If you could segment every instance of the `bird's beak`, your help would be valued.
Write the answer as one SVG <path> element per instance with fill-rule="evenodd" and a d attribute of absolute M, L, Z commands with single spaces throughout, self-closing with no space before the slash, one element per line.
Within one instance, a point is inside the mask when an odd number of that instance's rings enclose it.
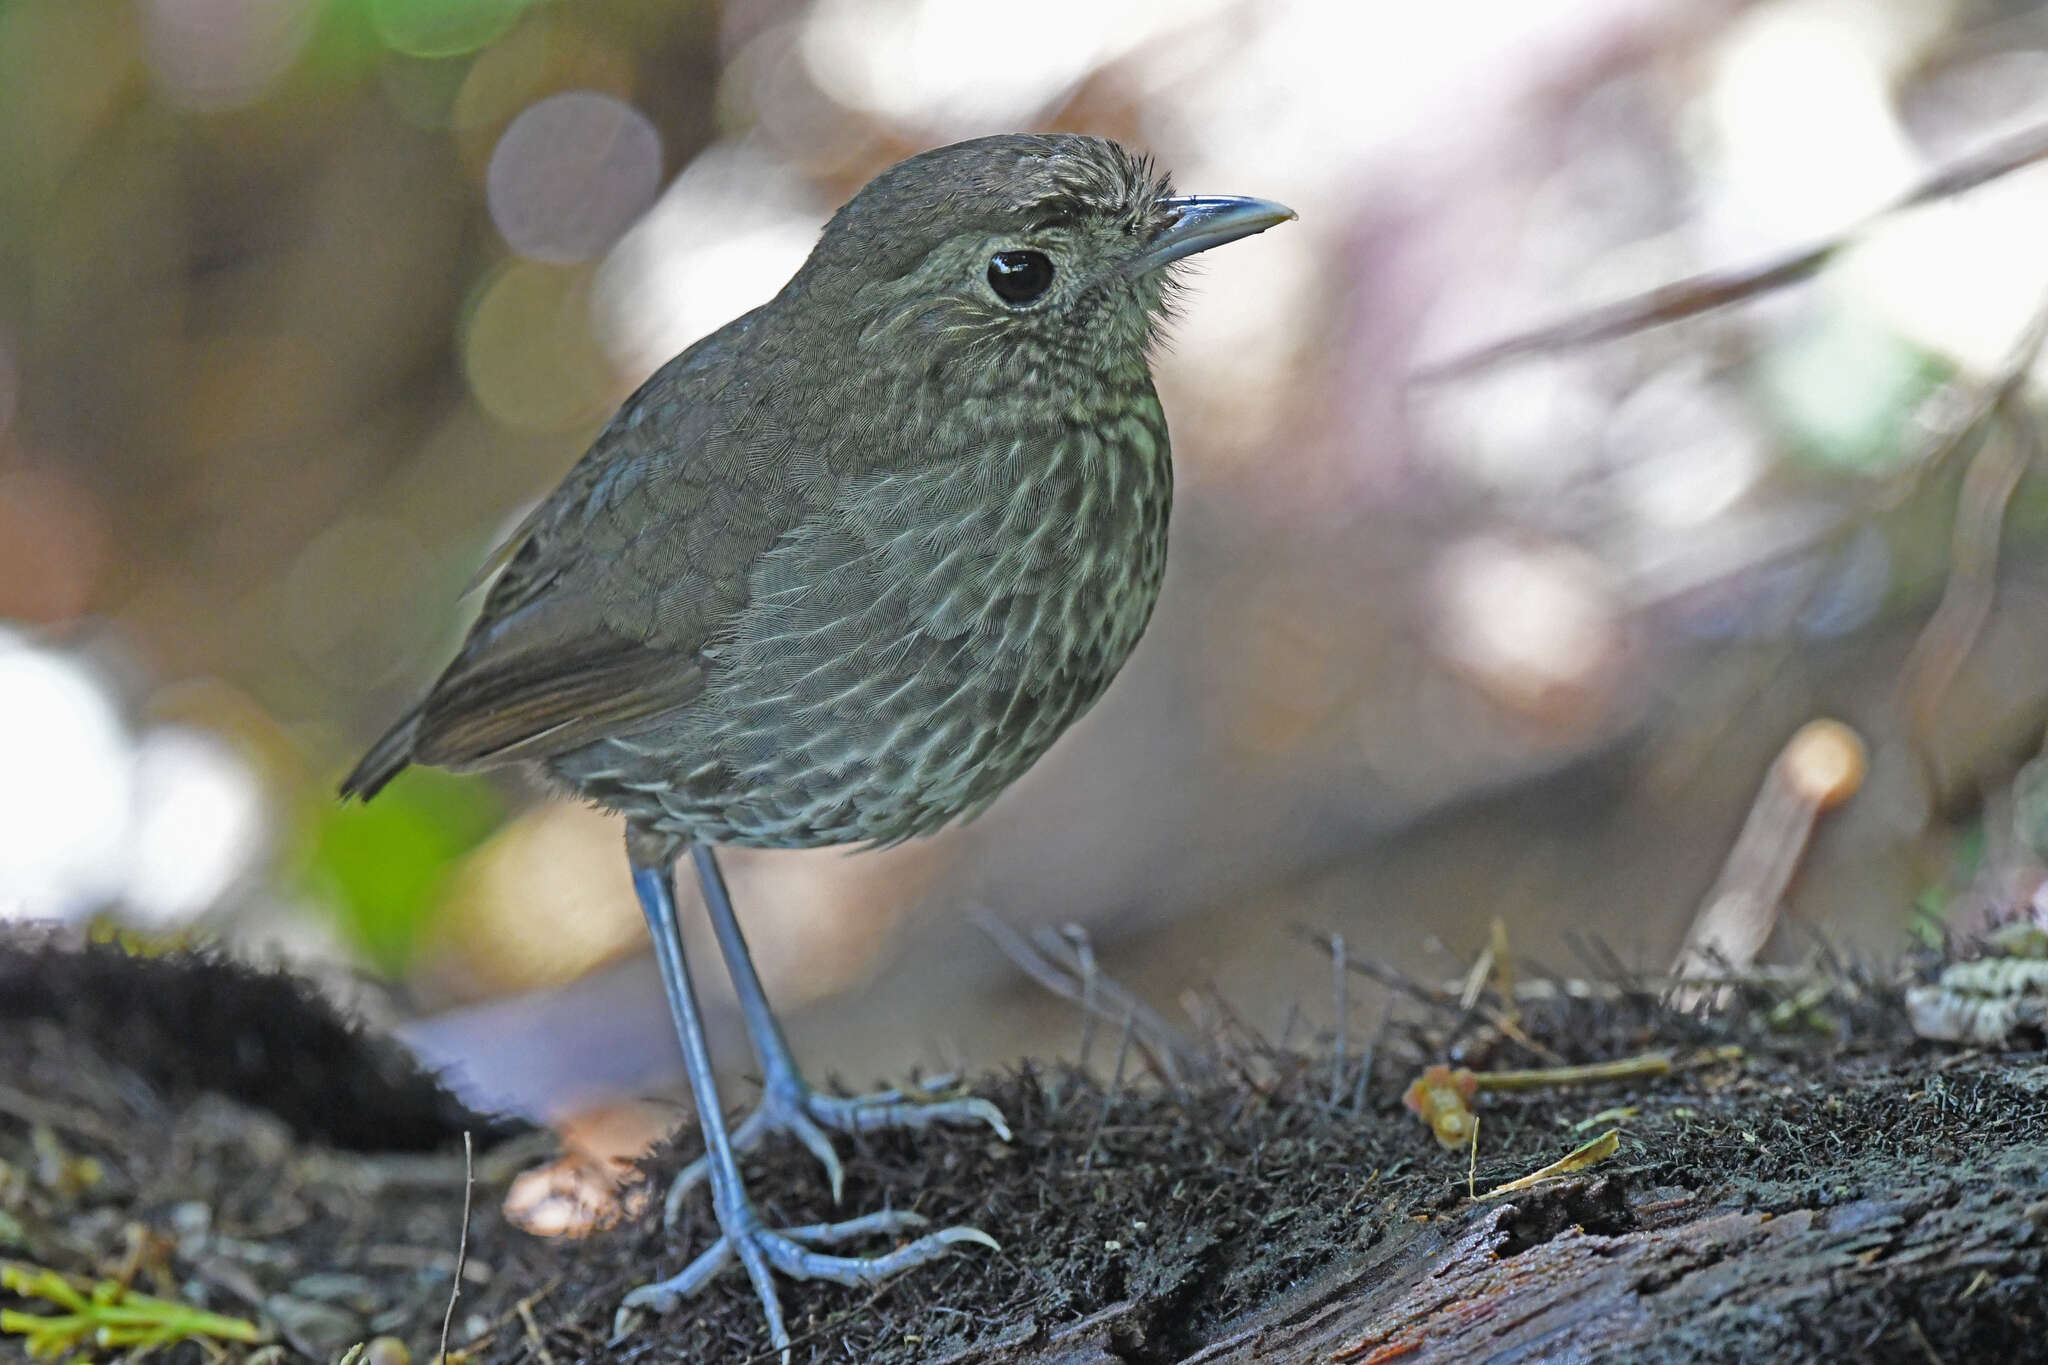
<path fill-rule="evenodd" d="M 1159 201 L 1161 206 L 1176 216 L 1127 267 L 1132 274 L 1142 274 L 1194 254 L 1252 235 L 1297 217 L 1295 211 L 1269 200 L 1231 196 L 1176 196 Z"/>

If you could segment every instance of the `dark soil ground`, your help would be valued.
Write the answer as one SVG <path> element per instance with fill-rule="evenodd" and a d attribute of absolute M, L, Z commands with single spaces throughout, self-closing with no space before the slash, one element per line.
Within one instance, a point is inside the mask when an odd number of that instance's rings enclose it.
<path fill-rule="evenodd" d="M 1744 987 L 1711 1013 L 1684 1014 L 1623 982 L 1515 1002 L 1411 990 L 1358 1086 L 1358 1066 L 1273 1048 L 1226 1027 L 1193 1051 L 1202 1078 L 1163 1084 L 1132 1049 L 1115 1086 L 1066 1067 L 1030 1068 L 976 1084 L 1009 1115 L 1014 1142 L 972 1129 L 845 1139 L 846 1203 L 835 1211 L 814 1161 L 775 1143 L 746 1165 L 771 1222 L 817 1222 L 890 1205 L 980 1227 L 1004 1245 L 999 1255 L 971 1247 L 873 1290 L 786 1285 L 796 1361 L 909 1362 L 1535 1361 L 2017 1361 L 2041 1359 L 2048 1309 L 2048 1079 L 2035 1052 L 1984 1054 L 1914 1040 L 1899 991 L 1935 964 L 1915 964 Z M 678 1268 L 716 1234 L 701 1193 L 674 1234 L 660 1230 L 658 1197 L 643 1212 L 577 1243 L 527 1238 L 497 1213 L 509 1176 L 543 1159 L 532 1134 L 461 1111 L 388 1047 L 344 1026 L 293 983 L 200 957 L 144 959 L 31 945 L 0 952 L 0 1249 L 10 1259 L 183 1300 L 259 1323 L 272 1345 L 162 1350 L 160 1361 L 328 1361 L 352 1342 L 389 1332 L 425 1361 L 437 1346 L 462 1223 L 464 1128 L 478 1139 L 465 1282 L 450 1341 L 478 1365 L 751 1361 L 770 1356 L 759 1312 L 736 1271 L 668 1319 L 642 1318 L 614 1342 L 614 1309 L 627 1288 Z M 1476 1156 L 1445 1151 L 1399 1100 L 1423 1063 L 1446 1060 L 1482 1071 L 1608 1060 L 1667 1050 L 1673 1071 L 1617 1085 L 1483 1092 Z M 1620 1129 L 1619 1150 L 1585 1172 L 1496 1200 L 1470 1196 L 1545 1165 L 1607 1128 Z M 648 1163 L 659 1183 L 696 1149 L 693 1136 Z M 50 1313 L 50 1304 L 0 1296 L 0 1307 Z"/>

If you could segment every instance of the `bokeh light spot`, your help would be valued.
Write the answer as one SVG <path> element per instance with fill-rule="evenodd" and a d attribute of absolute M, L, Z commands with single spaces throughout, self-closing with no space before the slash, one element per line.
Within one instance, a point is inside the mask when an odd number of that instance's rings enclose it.
<path fill-rule="evenodd" d="M 1623 649 L 1621 607 L 1598 561 L 1563 543 L 1522 543 L 1481 535 L 1451 546 L 1439 560 L 1435 577 L 1434 640 L 1440 657 L 1500 706 L 1537 718 L 1559 722 L 1598 714 L 1611 689 Z"/>
<path fill-rule="evenodd" d="M 1893 112 L 1889 83 L 1931 18 L 1934 7 L 1925 3 L 1843 4 L 1820 0 L 1783 0 L 1753 8 L 1730 28 L 1720 47 L 1704 111 L 1717 144 L 1720 175 L 1725 178 L 1724 222 L 1731 237 L 1795 238 L 1832 232 L 1902 190 L 1915 172 L 1915 157 Z"/>
<path fill-rule="evenodd" d="M 323 681 L 349 691 L 368 687 L 405 672 L 425 648 L 431 627 L 414 606 L 425 586 L 437 582 L 432 559 L 410 528 L 392 519 L 347 516 L 314 537 L 294 562 L 286 578 L 283 632 L 304 665 Z"/>
<path fill-rule="evenodd" d="M 1910 416 L 1935 385 L 1939 376 L 1931 359 L 1861 311 L 1839 313 L 1773 347 L 1763 357 L 1763 390 L 1782 422 L 1799 438 L 1802 451 L 1829 464 L 1878 472 L 1892 467 L 1909 449 Z"/>
<path fill-rule="evenodd" d="M 1555 492 L 1583 475 L 1598 457 L 1602 427 L 1607 411 L 1596 367 L 1585 357 L 1543 356 L 1476 376 L 1455 392 L 1425 393 L 1416 408 L 1423 427 L 1435 438 L 1442 460 L 1460 477 L 1491 489 L 1528 496 Z"/>
<path fill-rule="evenodd" d="M 130 810 L 131 774 L 127 736 L 111 698 L 99 679 L 73 659 L 0 629 L 0 830 L 0 917 L 72 918 L 88 913 L 113 896 L 123 881 L 122 853 Z"/>
<path fill-rule="evenodd" d="M 1742 533 L 1756 543 L 1743 557 L 1753 566 L 1721 577 L 1673 601 L 1672 621 L 1682 632 L 1705 639 L 1760 639 L 1781 636 L 1790 626 L 1803 635 L 1825 638 L 1843 636 L 1868 624 L 1882 606 L 1897 576 L 1893 556 L 1881 530 L 1865 525 L 1838 549 L 1823 549 L 1788 555 L 1767 552 L 1781 540 L 1786 528 L 1754 527 Z M 1812 517 L 1807 517 L 1803 539 L 1819 540 Z"/>
<path fill-rule="evenodd" d="M 550 95 L 572 90 L 595 91 L 628 100 L 633 96 L 636 75 L 633 56 L 604 36 L 574 25 L 558 13 L 544 10 L 530 13 L 511 31 L 474 57 L 452 109 L 452 121 L 466 168 L 482 179 L 503 129 L 516 115 Z"/>
<path fill-rule="evenodd" d="M 321 6 L 314 0 L 147 0 L 142 10 L 144 40 L 149 68 L 167 99 L 185 107 L 203 109 L 233 108 L 254 102 L 295 62 L 316 30 Z"/>
<path fill-rule="evenodd" d="M 520 254 L 539 261 L 563 264 L 593 259 L 604 252 L 654 200 L 661 182 L 660 136 L 646 117 L 616 97 L 592 91 L 569 91 L 544 99 L 515 118 L 499 141 L 487 172 L 487 193 L 493 220 L 508 244 Z"/>
<path fill-rule="evenodd" d="M 106 565 L 111 535 L 105 511 L 91 495 L 57 472 L 30 467 L 0 473 L 0 617 L 41 624 L 55 624 L 76 618 L 87 609 Z"/>
<path fill-rule="evenodd" d="M 158 926 L 179 923 L 216 902 L 253 863 L 265 835 L 264 795 L 254 769 L 220 737 L 192 727 L 166 724 L 144 734 L 134 756 L 134 825 L 125 909 L 134 917 Z"/>
<path fill-rule="evenodd" d="M 686 168 L 659 202 L 618 244 L 598 269 L 593 306 L 601 342 L 625 374 L 641 377 L 707 334 L 772 296 L 796 271 L 815 242 L 824 211 L 786 171 L 741 145 L 725 145 L 708 150 Z"/>
<path fill-rule="evenodd" d="M 530 431 L 565 431 L 600 418 L 615 399 L 612 372 L 593 338 L 587 283 L 581 272 L 516 261 L 501 271 L 486 287 L 471 312 L 464 341 L 465 368 L 476 400 L 493 419 L 507 426 Z"/>
<path fill-rule="evenodd" d="M 1890 218 L 1875 227 L 1841 262 L 1839 292 L 1869 306 L 1889 327 L 1979 375 L 1997 374 L 2029 322 L 2048 283 L 2048 254 L 2041 250 L 2042 224 L 2048 223 L 2048 168 L 2039 167 L 1974 190 L 1971 194 Z M 2048 379 L 2048 363 L 2041 363 L 2035 375 Z"/>
<path fill-rule="evenodd" d="M 1047 40 L 1008 42 L 1008 25 L 984 6 L 950 0 L 822 0 L 812 8 L 800 50 L 820 86 L 841 103 L 911 123 L 937 124 L 957 136 L 1027 124 L 1050 109 L 1093 69 L 1222 7 L 1222 0 L 1136 0 L 1132 3 L 1103 4 L 1096 0 L 1040 0 L 1030 11 L 1029 29 Z"/>
<path fill-rule="evenodd" d="M 452 57 L 482 48 L 509 29 L 525 5 L 527 0 L 368 0 L 369 19 L 379 38 L 393 50 L 415 57 Z"/>
<path fill-rule="evenodd" d="M 574 804 L 554 804 L 528 813 L 508 824 L 453 870 L 436 925 L 435 943 L 460 963 L 447 969 L 465 979 L 467 989 L 478 994 L 525 991 L 565 984 L 644 942 L 641 915 L 631 893 L 613 873 L 618 839 L 614 821 L 603 812 Z"/>
<path fill-rule="evenodd" d="M 1696 528 L 1719 517 L 1740 500 L 1765 473 L 1766 459 L 1754 420 L 1734 396 L 1713 382 L 1698 366 L 1677 365 L 1658 372 L 1620 402 L 1611 415 L 1604 442 L 1616 468 L 1617 490 L 1636 517 L 1659 532 Z"/>
<path fill-rule="evenodd" d="M 1810 576 L 1816 582 L 1801 605 L 1797 625 L 1808 634 L 1824 638 L 1845 636 L 1870 624 L 1882 606 L 1894 578 L 1894 558 L 1882 532 L 1873 526 L 1864 526 L 1836 553 L 1817 556 Z"/>

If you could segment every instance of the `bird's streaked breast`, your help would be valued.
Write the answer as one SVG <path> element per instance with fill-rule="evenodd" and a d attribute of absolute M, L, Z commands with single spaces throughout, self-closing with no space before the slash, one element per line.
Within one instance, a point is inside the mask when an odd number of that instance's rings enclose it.
<path fill-rule="evenodd" d="M 1097 698 L 1130 654 L 1148 622 L 1163 573 L 1172 477 L 1163 417 L 1148 384 L 1089 423 L 1023 428 L 946 459 L 847 480 L 830 512 L 790 533 L 754 566 L 748 604 L 711 656 L 705 698 L 674 726 L 610 742 L 619 780 L 662 808 L 662 822 L 688 837 L 777 846 L 907 838 L 979 810 L 1043 753 Z"/>

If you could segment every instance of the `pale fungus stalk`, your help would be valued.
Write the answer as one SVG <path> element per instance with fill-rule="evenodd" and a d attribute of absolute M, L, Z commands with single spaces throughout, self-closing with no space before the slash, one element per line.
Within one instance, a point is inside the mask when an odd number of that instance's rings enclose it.
<path fill-rule="evenodd" d="M 1819 817 L 1847 800 L 1861 785 L 1868 768 L 1867 748 L 1853 729 L 1839 721 L 1820 718 L 1801 727 L 1784 746 L 1760 788 L 1741 831 L 1673 964 L 1672 974 L 1683 979 L 1750 967 L 1775 927 L 1779 908 L 1805 853 Z M 1697 990 L 1680 989 L 1679 1004 L 1688 1006 L 1705 997 Z"/>

